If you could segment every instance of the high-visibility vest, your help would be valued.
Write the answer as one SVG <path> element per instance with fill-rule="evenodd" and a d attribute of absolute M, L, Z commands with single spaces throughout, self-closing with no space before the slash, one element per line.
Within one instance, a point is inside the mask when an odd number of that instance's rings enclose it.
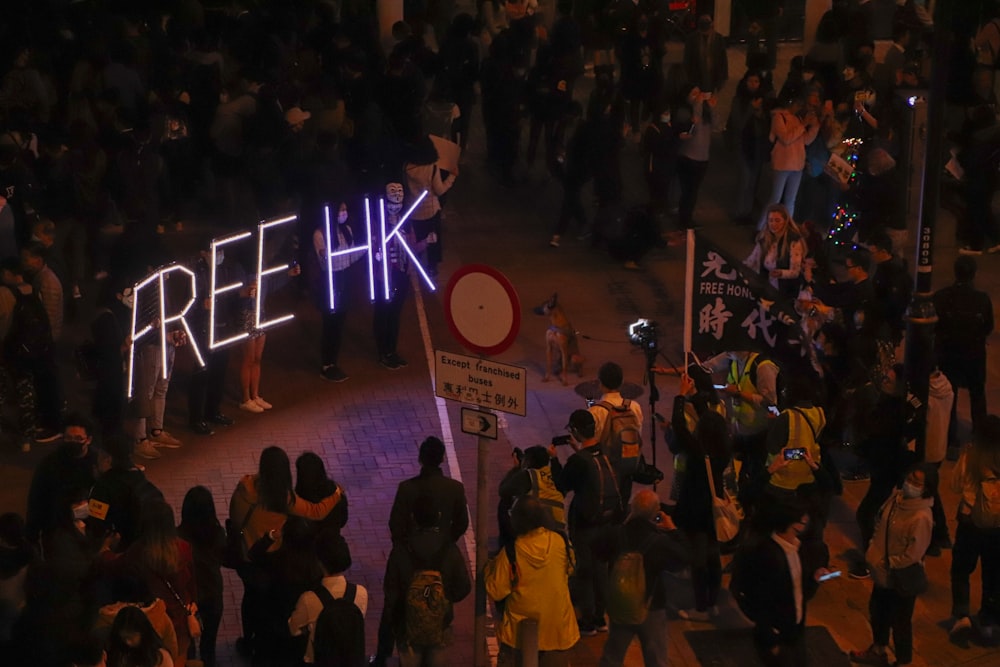
<path fill-rule="evenodd" d="M 759 408 L 751 401 L 744 400 L 734 397 L 732 401 L 733 407 L 732 418 L 741 432 L 755 432 L 765 429 L 767 425 L 767 409 Z M 732 359 L 727 377 L 727 384 L 735 385 L 741 393 L 749 393 L 758 394 L 759 392 L 753 380 L 756 376 L 756 369 L 763 363 L 774 363 L 761 357 L 759 353 L 750 353 L 742 373 L 738 373 L 738 360 Z"/>
<path fill-rule="evenodd" d="M 767 465 L 771 464 L 776 457 L 783 456 L 786 449 L 803 448 L 808 451 L 814 462 L 819 463 L 821 454 L 816 438 L 826 424 L 825 412 L 819 407 L 797 407 L 783 411 L 788 417 L 789 436 L 785 446 L 775 454 L 768 454 Z M 803 484 L 813 483 L 815 479 L 812 469 L 803 458 L 792 461 L 771 475 L 769 482 L 772 486 L 793 491 Z"/>

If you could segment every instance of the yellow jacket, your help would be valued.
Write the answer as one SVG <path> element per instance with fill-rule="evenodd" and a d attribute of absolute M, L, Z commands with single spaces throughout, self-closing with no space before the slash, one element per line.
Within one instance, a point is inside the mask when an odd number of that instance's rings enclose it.
<path fill-rule="evenodd" d="M 569 576 L 573 573 L 575 560 L 569 541 L 559 534 L 544 528 L 539 528 L 515 539 L 515 556 L 517 577 L 515 582 L 506 551 L 501 551 L 498 556 L 490 560 L 485 569 L 485 582 L 488 595 L 495 600 L 506 600 L 503 616 L 497 628 L 497 636 L 502 643 L 515 648 L 520 648 L 520 621 L 529 618 L 538 620 L 538 649 L 544 651 L 570 649 L 580 637 L 568 586 Z"/>

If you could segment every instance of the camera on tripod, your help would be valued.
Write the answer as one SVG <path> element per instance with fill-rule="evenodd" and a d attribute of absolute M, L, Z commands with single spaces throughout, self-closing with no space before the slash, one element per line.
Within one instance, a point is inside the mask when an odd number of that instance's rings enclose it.
<path fill-rule="evenodd" d="M 630 343 L 645 350 L 654 351 L 658 350 L 658 332 L 657 323 L 644 318 L 640 318 L 635 322 L 628 325 L 628 334 Z"/>

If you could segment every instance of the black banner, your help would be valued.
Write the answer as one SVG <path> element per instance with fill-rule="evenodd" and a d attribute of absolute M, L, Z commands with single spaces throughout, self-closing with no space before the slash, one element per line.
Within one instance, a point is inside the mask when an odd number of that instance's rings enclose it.
<path fill-rule="evenodd" d="M 690 349 L 702 360 L 726 351 L 745 350 L 771 353 L 788 343 L 789 328 L 787 324 L 798 319 L 793 304 L 783 300 L 767 280 L 753 272 L 740 262 L 732 258 L 696 233 L 693 233 L 693 252 L 689 250 L 688 285 L 691 306 L 687 319 L 690 337 Z"/>

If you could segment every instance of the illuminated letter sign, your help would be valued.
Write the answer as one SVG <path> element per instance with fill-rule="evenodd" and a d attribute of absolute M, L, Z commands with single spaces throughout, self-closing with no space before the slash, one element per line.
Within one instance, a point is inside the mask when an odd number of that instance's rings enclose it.
<path fill-rule="evenodd" d="M 428 191 L 424 190 L 417 199 L 400 219 L 390 233 L 386 235 L 385 203 L 383 199 L 379 199 L 380 211 L 380 221 L 382 237 L 382 257 L 388 259 L 386 254 L 388 243 L 395 237 L 401 248 L 405 250 L 412 262 L 431 291 L 435 291 L 436 287 L 429 277 L 400 232 L 403 225 L 412 213 L 427 195 Z M 390 288 L 388 278 L 388 264 L 386 260 L 383 264 L 384 288 L 386 301 L 390 300 Z"/>
<path fill-rule="evenodd" d="M 134 387 L 134 374 L 135 348 L 138 341 L 153 330 L 155 323 L 147 324 L 140 330 L 136 331 L 138 307 L 141 291 L 156 281 L 159 301 L 158 316 L 160 335 L 161 373 L 164 379 L 168 378 L 167 346 L 172 343 L 167 340 L 168 326 L 176 322 L 180 322 L 199 364 L 204 367 L 205 363 L 185 317 L 196 300 L 196 286 L 194 273 L 185 267 L 175 264 L 161 269 L 134 286 L 132 295 L 134 300 L 131 319 L 129 352 L 127 397 L 132 399 Z M 166 312 L 165 291 L 165 283 L 171 272 L 180 271 L 186 274 L 190 281 L 191 296 L 179 312 L 168 316 Z"/>
<path fill-rule="evenodd" d="M 255 299 L 255 329 L 264 329 L 293 319 L 295 315 L 290 313 L 277 318 L 265 321 L 261 321 L 261 303 L 264 295 L 263 280 L 266 276 L 290 269 L 289 263 L 263 268 L 265 242 L 265 231 L 270 228 L 297 220 L 297 216 L 293 215 L 274 220 L 264 221 L 258 224 L 258 249 L 256 278 L 257 284 Z"/>
<path fill-rule="evenodd" d="M 342 256 L 357 252 L 366 252 L 368 257 L 369 275 L 369 283 L 373 286 L 373 268 L 371 248 L 371 232 L 370 219 L 366 217 L 367 244 L 339 250 L 333 250 L 332 241 L 335 231 L 331 226 L 329 206 L 324 206 L 325 224 L 325 241 L 329 307 L 332 312 L 336 308 L 335 299 L 333 257 Z M 374 301 L 374 288 L 371 286 L 370 293 Z M 366 209 L 369 204 L 366 199 Z"/>
<path fill-rule="evenodd" d="M 243 339 L 249 336 L 249 332 L 243 332 L 219 341 L 215 339 L 216 329 L 215 322 L 217 295 L 240 289 L 245 283 L 237 282 L 217 288 L 217 261 L 218 249 L 222 246 L 242 240 L 251 236 L 251 232 L 243 232 L 221 239 L 213 239 L 211 246 L 209 296 L 209 348 L 214 349 Z"/>

